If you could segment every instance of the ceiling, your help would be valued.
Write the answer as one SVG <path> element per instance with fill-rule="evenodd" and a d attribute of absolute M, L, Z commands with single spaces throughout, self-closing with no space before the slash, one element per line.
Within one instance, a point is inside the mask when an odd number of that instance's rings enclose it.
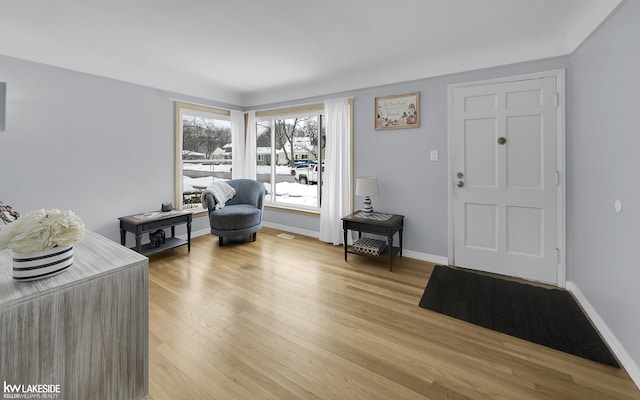
<path fill-rule="evenodd" d="M 570 54 L 623 0 L 357 0 L 28 0 L 0 0 L 0 54 L 242 106 L 249 106 L 302 98 L 530 60 Z"/>

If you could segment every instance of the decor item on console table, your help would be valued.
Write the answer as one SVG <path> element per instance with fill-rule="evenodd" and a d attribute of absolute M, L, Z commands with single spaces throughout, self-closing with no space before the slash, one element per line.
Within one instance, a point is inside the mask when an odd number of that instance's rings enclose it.
<path fill-rule="evenodd" d="M 70 211 L 61 211 L 57 209 L 46 210 L 40 209 L 28 213 L 19 218 L 0 229 L 0 249 L 9 248 L 13 250 L 13 279 L 24 281 L 47 278 L 62 272 L 71 266 L 73 262 L 73 244 L 83 239 L 84 235 L 84 225 L 80 217 Z"/>
<path fill-rule="evenodd" d="M 0 218 L 5 224 L 5 225 L 16 220 L 20 215 L 17 211 L 13 210 L 11 206 L 4 204 L 0 201 Z"/>
<path fill-rule="evenodd" d="M 148 394 L 148 262 L 147 258 L 87 229 L 83 240 L 74 245 L 74 267 L 61 274 L 50 278 L 27 283 L 13 280 L 10 270 L 12 256 L 10 250 L 0 250 L 0 380 L 9 385 L 54 385 L 59 389 L 57 399 L 141 399 Z"/>

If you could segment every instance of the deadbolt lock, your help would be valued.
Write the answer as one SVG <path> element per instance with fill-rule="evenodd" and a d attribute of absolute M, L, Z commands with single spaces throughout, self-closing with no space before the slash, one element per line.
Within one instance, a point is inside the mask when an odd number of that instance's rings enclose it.
<path fill-rule="evenodd" d="M 464 176 L 462 172 L 458 172 L 457 174 L 457 178 L 462 179 Z"/>

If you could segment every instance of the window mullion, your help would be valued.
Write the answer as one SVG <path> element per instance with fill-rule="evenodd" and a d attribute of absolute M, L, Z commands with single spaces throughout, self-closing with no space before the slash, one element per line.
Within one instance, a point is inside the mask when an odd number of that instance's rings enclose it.
<path fill-rule="evenodd" d="M 277 153 L 275 135 L 276 135 L 275 128 L 275 120 L 272 119 L 271 122 L 271 167 L 271 202 L 272 204 L 276 202 L 276 176 L 278 159 L 277 158 Z"/>

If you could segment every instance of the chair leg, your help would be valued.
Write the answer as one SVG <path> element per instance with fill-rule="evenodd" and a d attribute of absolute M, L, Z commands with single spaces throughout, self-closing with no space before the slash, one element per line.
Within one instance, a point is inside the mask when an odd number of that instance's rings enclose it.
<path fill-rule="evenodd" d="M 223 237 L 221 236 L 219 236 L 219 246 L 223 246 Z"/>
<path fill-rule="evenodd" d="M 255 242 L 256 241 L 257 233 L 258 232 L 254 232 L 252 235 L 252 240 Z"/>

